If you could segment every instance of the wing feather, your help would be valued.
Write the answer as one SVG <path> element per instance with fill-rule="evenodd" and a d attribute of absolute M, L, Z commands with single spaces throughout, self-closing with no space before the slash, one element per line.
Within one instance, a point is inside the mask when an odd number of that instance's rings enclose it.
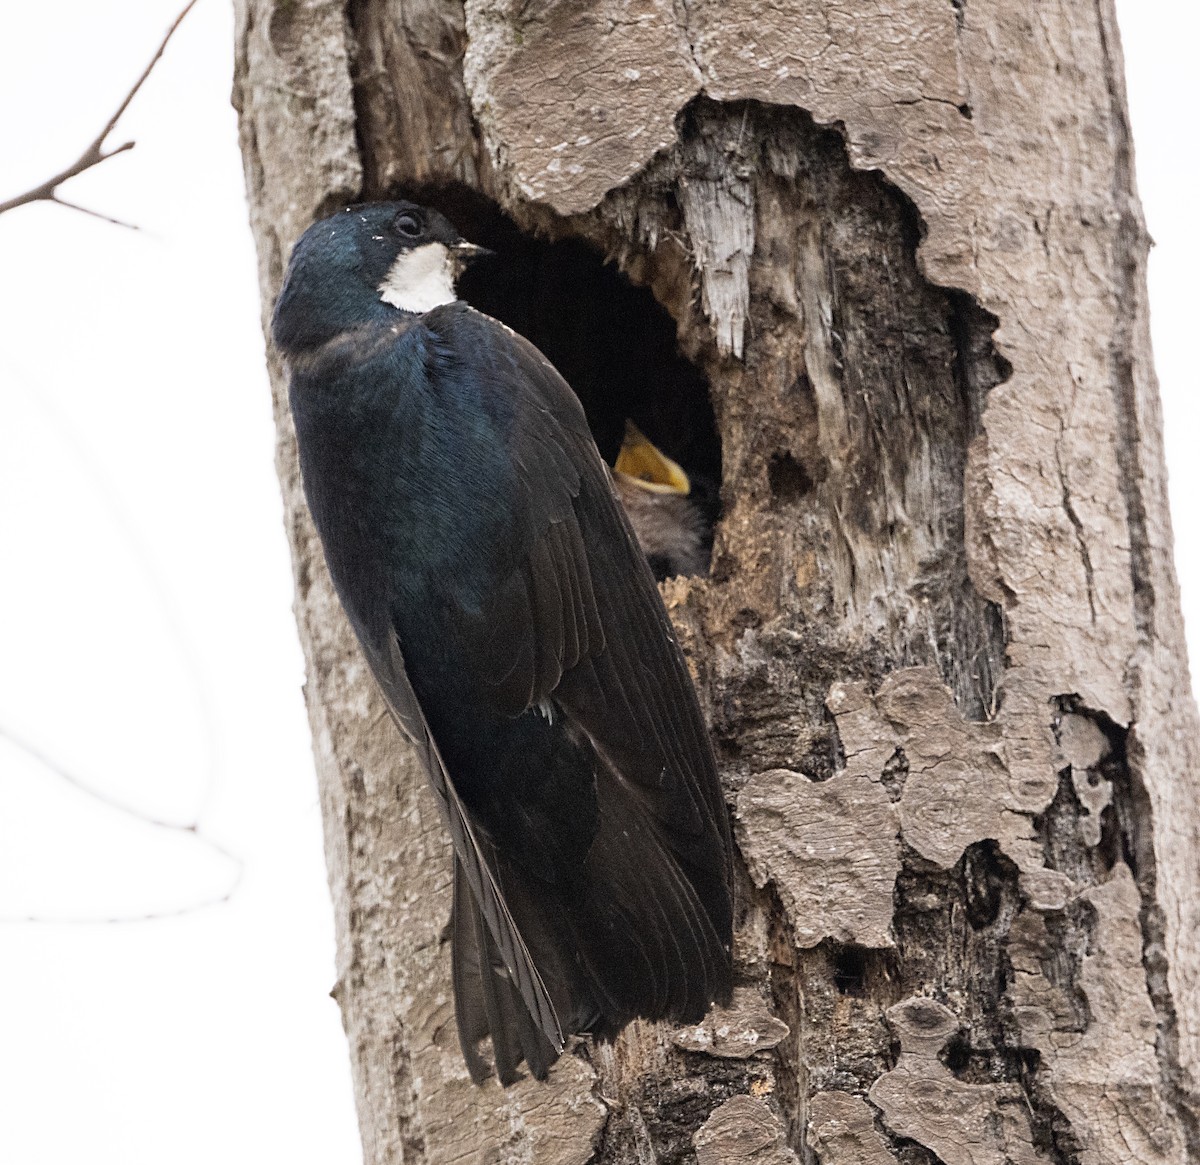
<path fill-rule="evenodd" d="M 727 814 L 695 693 L 656 584 L 592 440 L 578 400 L 542 354 L 528 342 L 469 309 L 446 310 L 448 317 L 464 334 L 455 337 L 454 351 L 488 351 L 479 375 L 511 405 L 511 456 L 517 470 L 512 540 L 515 549 L 512 570 L 479 609 L 461 612 L 465 642 L 488 641 L 477 671 L 496 711 L 514 717 L 551 698 L 640 797 L 660 827 L 661 838 L 684 862 L 719 933 L 727 933 L 732 919 L 728 893 L 732 857 Z"/>
<path fill-rule="evenodd" d="M 455 788 L 405 670 L 400 646 L 394 634 L 390 640 L 387 659 L 369 659 L 395 720 L 418 749 L 449 832 L 467 884 L 515 986 L 531 1015 L 556 1052 L 562 1052 L 564 1038 L 560 1020 L 542 977 L 514 921 L 487 856 Z"/>
<path fill-rule="evenodd" d="M 460 304 L 430 312 L 430 327 L 446 331 L 446 352 L 479 354 L 453 374 L 472 378 L 487 406 L 504 413 L 505 462 L 515 470 L 497 512 L 498 565 L 494 582 L 461 587 L 447 578 L 443 592 L 455 631 L 455 665 L 468 677 L 480 714 L 514 725 L 536 707 L 555 710 L 554 730 L 570 755 L 593 757 L 596 824 L 581 832 L 572 787 L 557 773 L 534 768 L 526 779 L 508 763 L 504 784 L 473 771 L 471 809 L 460 798 L 406 674 L 398 641 L 377 671 L 395 716 L 421 748 L 461 865 L 460 902 L 469 894 L 486 926 L 472 931 L 456 916 L 456 995 L 460 995 L 460 1033 L 472 1075 L 481 1071 L 476 1042 L 490 1031 L 499 1075 L 507 1080 L 522 1055 L 537 1073 L 562 1049 L 564 1026 L 611 1036 L 634 1015 L 695 1019 L 730 990 L 731 854 L 728 819 L 699 705 L 656 584 L 621 508 L 574 394 L 532 345 Z M 533 1039 L 510 1011 L 514 988 L 549 1044 Z"/>

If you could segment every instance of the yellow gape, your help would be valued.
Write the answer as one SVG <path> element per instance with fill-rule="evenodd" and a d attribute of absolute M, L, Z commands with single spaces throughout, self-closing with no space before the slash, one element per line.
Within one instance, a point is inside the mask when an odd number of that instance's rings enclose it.
<path fill-rule="evenodd" d="M 631 421 L 627 420 L 623 442 L 614 466 L 615 471 L 626 476 L 650 492 L 668 494 L 689 495 L 691 486 L 688 476 L 681 466 L 661 452 Z"/>

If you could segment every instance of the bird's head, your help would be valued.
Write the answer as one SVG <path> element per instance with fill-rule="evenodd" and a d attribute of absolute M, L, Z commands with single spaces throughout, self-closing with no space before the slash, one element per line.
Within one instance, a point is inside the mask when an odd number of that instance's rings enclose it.
<path fill-rule="evenodd" d="M 487 251 L 464 240 L 444 216 L 431 209 L 404 201 L 355 205 L 311 225 L 294 247 L 275 311 L 271 330 L 277 346 L 286 354 L 320 345 L 345 330 L 397 312 L 422 313 L 455 300 L 455 281 L 467 264 Z"/>

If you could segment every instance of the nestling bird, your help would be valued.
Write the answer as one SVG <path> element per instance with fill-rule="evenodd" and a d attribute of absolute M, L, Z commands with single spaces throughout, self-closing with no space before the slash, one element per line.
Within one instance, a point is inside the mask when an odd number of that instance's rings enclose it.
<path fill-rule="evenodd" d="M 287 364 L 304 487 L 337 592 L 393 716 L 419 749 L 454 845 L 453 982 L 459 1036 L 468 1070 L 477 1083 L 489 1073 L 479 1043 L 490 1034 L 496 1074 L 507 1085 L 523 1060 L 542 1079 L 572 1032 L 611 1038 L 633 1017 L 696 1022 L 731 989 L 730 843 L 727 814 L 697 699 L 667 615 L 572 390 L 533 344 L 455 298 L 455 276 L 477 253 L 439 213 L 406 202 L 355 206 L 311 226 L 294 248 L 271 328 Z"/>
<path fill-rule="evenodd" d="M 681 466 L 661 452 L 632 422 L 627 420 L 624 439 L 613 469 L 614 487 L 656 579 L 701 574 L 707 567 L 707 556 L 704 545 L 705 523 L 702 513 L 689 496 L 691 489 L 689 478 Z"/>

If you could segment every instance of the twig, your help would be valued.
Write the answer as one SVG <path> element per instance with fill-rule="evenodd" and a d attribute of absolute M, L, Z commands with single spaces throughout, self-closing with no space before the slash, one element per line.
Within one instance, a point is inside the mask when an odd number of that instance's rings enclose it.
<path fill-rule="evenodd" d="M 52 200 L 57 204 L 70 209 L 74 209 L 84 214 L 118 226 L 133 230 L 141 230 L 137 224 L 122 220 L 95 210 L 66 200 L 56 196 Z"/>
<path fill-rule="evenodd" d="M 75 162 L 49 179 L 28 191 L 6 201 L 0 202 L 0 214 L 32 202 L 47 201 L 102 218 L 117 225 L 138 229 L 134 225 L 90 210 L 59 198 L 57 192 L 58 186 L 112 157 L 132 149 L 136 143 L 128 141 L 106 152 L 104 143 L 162 56 L 171 38 L 197 1 L 190 0 L 170 26 L 150 61 L 98 135 L 87 147 Z"/>
<path fill-rule="evenodd" d="M 151 825 L 190 834 L 234 864 L 237 870 L 229 888 L 219 897 L 156 912 L 120 917 L 61 917 L 0 916 L 0 924 L 19 922 L 70 923 L 115 923 L 148 921 L 188 914 L 228 901 L 241 883 L 244 860 L 201 832 L 199 823 L 217 784 L 219 768 L 214 715 L 201 668 L 192 648 L 169 589 L 101 465 L 95 460 L 89 447 L 52 403 L 53 394 L 27 369 L 15 364 L 9 355 L 10 370 L 9 381 L 25 392 L 32 405 L 41 409 L 61 440 L 73 451 L 78 468 L 85 474 L 95 495 L 106 505 L 116 526 L 125 539 L 130 554 L 159 603 L 160 611 L 191 687 L 203 728 L 206 780 L 192 824 L 178 824 L 150 818 L 137 809 L 120 802 L 66 770 L 36 746 L 6 731 L 0 723 L 0 739 L 6 738 L 61 779 L 112 808 L 129 813 Z"/>
<path fill-rule="evenodd" d="M 140 529 L 113 483 L 102 460 L 98 460 L 89 442 L 85 440 L 55 402 L 55 395 L 49 385 L 7 352 L 0 360 L 0 382 L 15 385 L 42 414 L 57 436 L 73 455 L 75 468 L 86 478 L 89 491 L 107 512 L 124 543 L 130 558 L 153 596 L 191 691 L 203 735 L 203 766 L 206 776 L 205 791 L 195 814 L 199 818 L 218 783 L 220 773 L 218 735 L 215 713 L 202 666 L 185 626 L 185 622 L 171 587 L 157 565 L 156 558 L 145 542 Z M 5 381 L 4 365 L 9 369 Z"/>
<path fill-rule="evenodd" d="M 201 831 L 199 822 L 176 823 L 146 814 L 76 776 L 37 746 L 0 725 L 0 739 L 4 739 L 72 787 L 109 808 L 156 828 L 192 835 L 204 846 L 234 864 L 235 872 L 230 885 L 221 895 L 198 902 L 136 915 L 116 917 L 78 917 L 0 916 L 0 923 L 116 923 L 150 921 L 181 916 L 228 902 L 240 886 L 244 871 L 243 859 Z"/>

